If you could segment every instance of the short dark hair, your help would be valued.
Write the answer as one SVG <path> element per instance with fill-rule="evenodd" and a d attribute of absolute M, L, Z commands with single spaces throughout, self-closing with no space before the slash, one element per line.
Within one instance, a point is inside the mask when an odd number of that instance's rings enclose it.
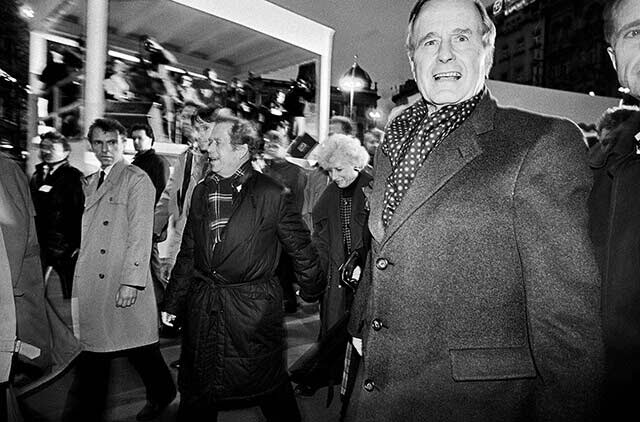
<path fill-rule="evenodd" d="M 151 138 L 153 144 L 155 140 L 154 134 L 152 129 L 148 124 L 144 124 L 140 123 L 141 124 L 136 124 L 132 125 L 129 131 L 129 136 L 133 138 L 133 132 L 136 131 L 140 130 L 144 130 L 147 136 Z"/>
<path fill-rule="evenodd" d="M 342 116 L 333 116 L 332 118 L 331 116 L 329 123 L 332 124 L 340 124 L 342 127 L 343 133 L 347 135 L 351 135 L 353 132 L 353 122 L 348 117 Z"/>
<path fill-rule="evenodd" d="M 626 0 L 610 0 L 605 2 L 602 14 L 603 20 L 603 28 L 605 40 L 611 46 L 614 38 L 616 28 L 614 26 L 614 14 L 616 11 L 622 4 Z"/>
<path fill-rule="evenodd" d="M 608 130 L 610 131 L 614 129 L 629 118 L 633 113 L 640 111 L 640 108 L 633 106 L 624 105 L 620 106 L 612 107 L 605 111 L 599 119 L 596 125 L 596 131 L 600 139 L 603 130 Z"/>
<path fill-rule="evenodd" d="M 230 140 L 230 144 L 237 146 L 245 144 L 248 146 L 249 152 L 252 157 L 259 152 L 262 142 L 257 129 L 253 122 L 239 117 L 225 115 L 220 116 L 216 116 L 213 122 L 214 125 L 228 123 L 232 125 L 229 130 Z"/>
<path fill-rule="evenodd" d="M 66 137 L 59 133 L 55 131 L 51 131 L 44 134 L 40 135 L 41 142 L 48 139 L 52 143 L 58 143 L 62 144 L 64 151 L 69 152 L 71 151 L 70 145 Z"/>
<path fill-rule="evenodd" d="M 108 118 L 97 118 L 92 124 L 89 128 L 87 137 L 91 142 L 93 132 L 95 129 L 99 129 L 104 132 L 117 132 L 118 135 L 123 137 L 126 136 L 126 130 L 124 126 L 118 121 L 114 119 Z"/>

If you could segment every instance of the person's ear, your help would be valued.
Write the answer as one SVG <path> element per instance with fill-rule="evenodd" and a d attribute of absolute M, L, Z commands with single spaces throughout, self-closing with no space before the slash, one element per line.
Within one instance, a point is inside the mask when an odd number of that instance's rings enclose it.
<path fill-rule="evenodd" d="M 239 144 L 241 145 L 236 145 L 236 151 L 240 152 L 239 153 L 239 156 L 242 157 L 246 154 L 249 154 L 249 151 L 248 144 Z"/>
<path fill-rule="evenodd" d="M 614 51 L 613 47 L 609 46 L 608 48 L 607 46 L 607 52 L 609 56 L 613 66 L 616 71 L 617 71 L 617 67 L 615 49 Z"/>
<path fill-rule="evenodd" d="M 417 81 L 415 69 L 415 63 L 411 52 L 407 52 L 407 56 L 409 61 L 411 71 L 414 81 Z"/>

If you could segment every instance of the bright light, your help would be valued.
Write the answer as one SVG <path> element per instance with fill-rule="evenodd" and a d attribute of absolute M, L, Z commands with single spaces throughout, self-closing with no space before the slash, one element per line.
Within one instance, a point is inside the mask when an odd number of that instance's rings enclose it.
<path fill-rule="evenodd" d="M 590 96 L 594 96 L 596 95 L 594 91 L 589 91 L 588 95 Z"/>
<path fill-rule="evenodd" d="M 137 57 L 129 54 L 116 51 L 112 50 L 108 50 L 108 54 L 109 56 L 137 63 L 141 62 L 139 61 L 141 60 Z"/>
<path fill-rule="evenodd" d="M 200 79 L 207 79 L 207 77 L 201 74 L 196 73 L 189 71 L 187 71 L 187 74 L 195 78 Z"/>
<path fill-rule="evenodd" d="M 23 5 L 19 7 L 19 12 L 20 16 L 26 20 L 29 20 L 34 18 L 35 17 L 35 13 L 33 9 L 30 5 L 26 4 Z"/>
<path fill-rule="evenodd" d="M 374 109 L 370 111 L 369 112 L 368 114 L 371 119 L 375 121 L 376 120 L 381 118 L 381 113 L 379 110 L 375 109 Z"/>
<path fill-rule="evenodd" d="M 362 89 L 365 87 L 365 83 L 362 79 L 352 76 L 346 76 L 340 79 L 339 83 L 341 90 L 346 91 L 350 91 L 352 90 L 357 91 Z"/>
<path fill-rule="evenodd" d="M 623 94 L 628 94 L 630 93 L 630 89 L 625 87 L 620 87 L 619 86 L 618 91 Z"/>
<path fill-rule="evenodd" d="M 184 74 L 187 72 L 183 69 L 179 68 L 169 65 L 165 65 L 165 68 L 169 71 L 173 71 L 171 72 Z"/>

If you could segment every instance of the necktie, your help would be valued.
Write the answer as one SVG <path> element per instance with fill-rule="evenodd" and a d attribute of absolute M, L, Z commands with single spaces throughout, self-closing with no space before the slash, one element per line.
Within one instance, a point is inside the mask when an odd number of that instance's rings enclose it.
<path fill-rule="evenodd" d="M 42 180 L 44 181 L 47 177 L 49 174 L 51 170 L 51 167 L 47 164 L 46 163 L 43 167 L 43 171 Z"/>
<path fill-rule="evenodd" d="M 100 174 L 97 187 L 96 190 L 100 188 L 100 187 L 104 181 L 105 176 L 105 172 L 101 170 L 100 173 Z"/>

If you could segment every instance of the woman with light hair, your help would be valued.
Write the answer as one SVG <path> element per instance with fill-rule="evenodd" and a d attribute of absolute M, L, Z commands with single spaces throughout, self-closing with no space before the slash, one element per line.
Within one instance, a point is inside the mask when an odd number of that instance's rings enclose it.
<path fill-rule="evenodd" d="M 333 183 L 329 184 L 315 206 L 313 212 L 314 230 L 313 239 L 318 251 L 322 267 L 327 277 L 327 288 L 321 300 L 320 318 L 321 322 L 319 340 L 323 339 L 329 329 L 345 317 L 353 299 L 354 292 L 350 287 L 341 287 L 339 268 L 345 262 L 352 252 L 357 251 L 360 257 L 360 265 L 363 265 L 370 245 L 370 235 L 367 228 L 367 221 L 369 212 L 363 189 L 371 183 L 373 177 L 364 170 L 369 160 L 369 154 L 356 138 L 341 134 L 334 134 L 318 147 L 318 162 L 328 173 Z M 344 355 L 337 357 L 329 375 L 330 383 L 341 383 Z M 299 386 L 299 394 L 304 394 L 303 386 Z"/>

